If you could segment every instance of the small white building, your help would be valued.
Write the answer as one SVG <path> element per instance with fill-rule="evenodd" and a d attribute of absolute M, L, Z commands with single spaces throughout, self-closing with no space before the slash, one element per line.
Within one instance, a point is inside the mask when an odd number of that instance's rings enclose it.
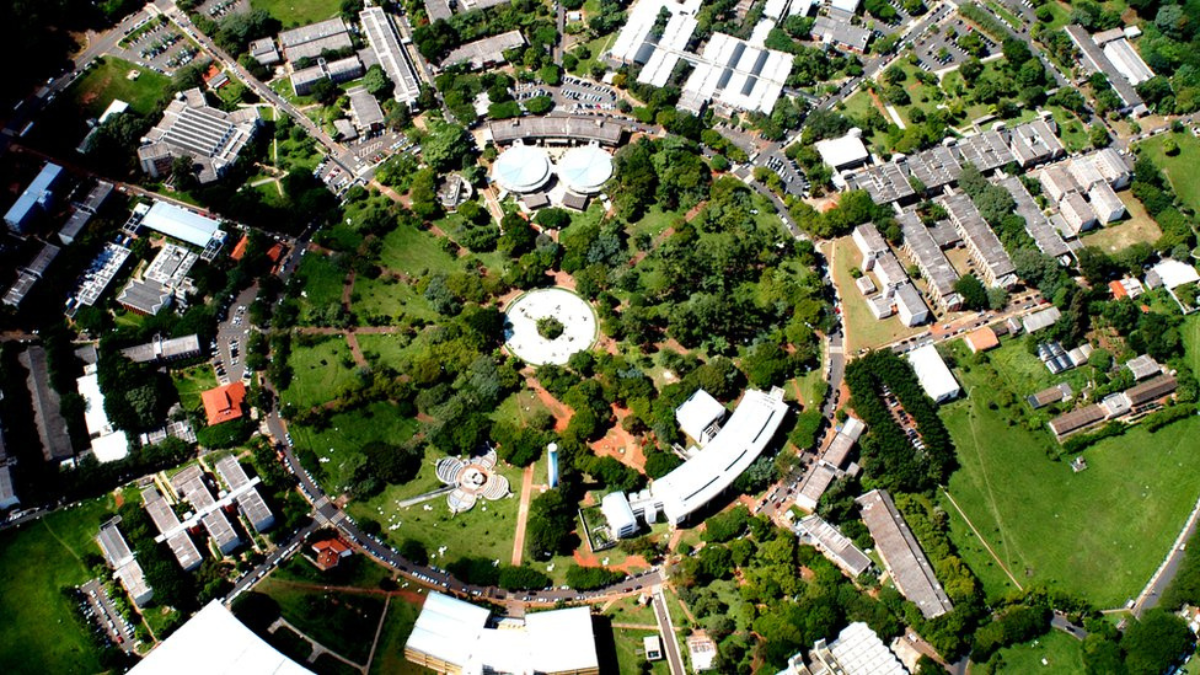
<path fill-rule="evenodd" d="M 875 260 L 889 251 L 888 245 L 873 223 L 866 223 L 855 228 L 852 234 L 852 238 L 863 257 L 862 269 L 869 271 L 874 267 Z"/>
<path fill-rule="evenodd" d="M 942 403 L 958 397 L 961 392 L 961 388 L 934 345 L 930 344 L 908 353 L 907 358 L 927 395 L 937 403 Z"/>
<path fill-rule="evenodd" d="M 723 405 L 703 389 L 699 389 L 675 410 L 676 419 L 680 427 L 688 437 L 694 440 L 700 447 L 704 447 L 716 434 L 719 430 L 719 425 L 726 415 L 727 411 Z"/>
<path fill-rule="evenodd" d="M 606 519 L 615 537 L 620 538 L 632 537 L 638 531 L 638 523 L 628 499 L 624 493 L 617 491 L 609 494 L 601 499 L 601 512 Z"/>
<path fill-rule="evenodd" d="M 114 429 L 110 422 L 104 409 L 104 397 L 100 388 L 95 364 L 85 367 L 85 375 L 77 380 L 77 388 L 84 402 L 85 408 L 85 424 L 89 434 L 91 450 L 98 462 L 105 463 L 124 459 L 128 454 L 128 442 L 125 432 Z"/>
<path fill-rule="evenodd" d="M 1116 193 L 1108 183 L 1103 182 L 1095 185 L 1088 193 L 1089 203 L 1099 222 L 1106 225 L 1121 219 L 1126 216 L 1126 207 Z"/>
<path fill-rule="evenodd" d="M 819 141 L 813 145 L 824 162 L 836 171 L 857 167 L 867 162 L 870 155 L 862 139 L 862 131 L 856 128 L 851 130 L 843 137 Z"/>
<path fill-rule="evenodd" d="M 897 313 L 901 321 L 908 327 L 912 327 L 926 323 L 929 319 L 929 311 L 919 292 L 911 282 L 906 282 L 896 289 L 895 298 Z"/>

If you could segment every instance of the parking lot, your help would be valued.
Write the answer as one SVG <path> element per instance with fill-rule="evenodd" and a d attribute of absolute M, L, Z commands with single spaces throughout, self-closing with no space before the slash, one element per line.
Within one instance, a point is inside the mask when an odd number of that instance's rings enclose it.
<path fill-rule="evenodd" d="M 217 20 L 231 13 L 240 13 L 249 12 L 251 8 L 249 0 L 207 0 L 198 6 L 195 11 L 204 16 Z"/>
<path fill-rule="evenodd" d="M 127 35 L 112 49 L 113 55 L 170 76 L 176 69 L 192 62 L 199 55 L 199 48 L 171 25 L 162 23 L 156 17 L 134 26 Z"/>
<path fill-rule="evenodd" d="M 583 111 L 598 111 L 615 110 L 617 101 L 617 94 L 608 86 L 569 76 L 565 76 L 556 98 L 556 103 L 562 107 L 572 112 Z"/>
<path fill-rule="evenodd" d="M 918 58 L 918 67 L 928 72 L 938 71 L 959 66 L 971 56 L 957 43 L 957 39 L 973 32 L 978 34 L 983 44 L 983 49 L 979 55 L 980 60 L 999 53 L 999 46 L 991 38 L 976 30 L 959 16 L 941 25 L 936 35 L 931 30 L 916 38 L 913 43 L 914 51 Z M 951 37 L 952 32 L 956 37 Z"/>
<path fill-rule="evenodd" d="M 810 193 L 810 187 L 806 179 L 795 161 L 789 159 L 780 153 L 776 153 L 767 156 L 759 161 L 779 176 L 783 182 L 786 193 L 799 197 L 808 197 Z"/>
<path fill-rule="evenodd" d="M 129 623 L 117 613 L 105 589 L 98 580 L 94 579 L 82 585 L 79 589 L 81 596 L 81 610 L 84 616 L 94 623 L 98 632 L 102 632 L 110 641 L 118 646 L 124 651 L 129 652 L 134 648 L 134 637 L 133 630 Z"/>

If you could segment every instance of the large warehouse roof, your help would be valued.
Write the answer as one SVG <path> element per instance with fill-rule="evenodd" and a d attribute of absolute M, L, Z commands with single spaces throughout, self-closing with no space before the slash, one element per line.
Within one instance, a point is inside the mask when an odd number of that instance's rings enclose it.
<path fill-rule="evenodd" d="M 155 202 L 142 220 L 141 225 L 199 247 L 206 247 L 219 228 L 219 222 L 188 210 L 165 202 Z"/>
<path fill-rule="evenodd" d="M 544 150 L 534 146 L 516 144 L 498 157 L 492 168 L 493 179 L 504 189 L 516 193 L 524 193 L 536 191 L 545 185 L 551 177 L 551 163 Z"/>
<path fill-rule="evenodd" d="M 651 492 L 656 501 L 660 501 L 670 522 L 677 524 L 729 487 L 738 476 L 756 460 L 774 436 L 786 416 L 788 405 L 779 397 L 757 390 L 747 390 L 742 400 L 727 422 L 701 452 L 667 475 L 651 484 Z"/>
<path fill-rule="evenodd" d="M 207 675 L 237 675 L 248 673 L 259 675 L 297 675 L 312 673 L 278 652 L 241 623 L 218 601 L 214 600 L 180 628 L 130 671 L 131 675 L 178 675 L 182 673 L 203 673 Z"/>
<path fill-rule="evenodd" d="M 908 353 L 907 358 L 912 366 L 922 387 L 931 398 L 939 403 L 956 397 L 960 393 L 961 388 L 937 351 L 934 345 L 930 344 Z"/>
<path fill-rule="evenodd" d="M 862 518 L 876 544 L 876 549 L 890 573 L 897 588 L 907 599 L 915 603 L 926 618 L 931 619 L 953 610 L 952 604 L 936 577 L 928 559 L 887 492 L 876 489 L 856 499 L 862 509 Z"/>
<path fill-rule="evenodd" d="M 611 154 L 594 145 L 571 148 L 562 156 L 557 167 L 559 177 L 570 189 L 581 194 L 589 195 L 597 193 L 613 174 L 613 162 Z"/>

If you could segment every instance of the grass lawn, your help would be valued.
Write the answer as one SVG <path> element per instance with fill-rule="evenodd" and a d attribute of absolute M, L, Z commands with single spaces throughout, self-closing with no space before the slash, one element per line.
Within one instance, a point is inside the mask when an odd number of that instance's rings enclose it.
<path fill-rule="evenodd" d="M 617 31 L 610 34 L 597 38 L 589 42 L 584 43 L 590 51 L 590 57 L 586 59 L 580 59 L 574 73 L 589 77 L 593 66 L 600 62 L 599 58 L 605 50 L 609 48 L 616 39 Z M 571 51 L 573 52 L 575 48 L 573 47 Z"/>
<path fill-rule="evenodd" d="M 336 16 L 339 11 L 339 5 L 325 0 L 250 0 L 251 8 L 264 10 L 283 24 L 284 28 L 291 28 L 306 25 Z"/>
<path fill-rule="evenodd" d="M 304 283 L 304 288 L 301 298 L 301 324 L 306 325 L 327 308 L 341 303 L 347 273 L 336 266 L 331 257 L 316 253 L 306 254 L 297 271 Z"/>
<path fill-rule="evenodd" d="M 295 374 L 288 388 L 281 393 L 282 400 L 302 408 L 320 405 L 334 399 L 337 392 L 354 379 L 354 367 L 350 350 L 343 337 L 331 336 L 310 346 L 301 345 L 297 340 L 290 357 L 290 363 Z"/>
<path fill-rule="evenodd" d="M 357 338 L 364 355 L 371 364 L 377 361 L 381 365 L 386 366 L 399 370 L 411 343 L 410 337 L 397 334 L 359 334 Z"/>
<path fill-rule="evenodd" d="M 164 96 L 170 85 L 170 79 L 166 76 L 116 57 L 103 57 L 99 64 L 71 85 L 67 93 L 68 97 L 86 117 L 99 117 L 114 99 L 125 101 L 133 111 L 146 116 L 154 110 L 156 102 Z M 136 79 L 130 80 L 127 76 L 132 69 L 141 73 Z"/>
<path fill-rule="evenodd" d="M 1170 425 L 1151 435 L 1143 429 L 1133 429 L 1121 437 L 1104 440 L 1084 452 L 1090 468 L 1075 475 L 1066 462 L 1049 459 L 1058 448 L 1047 430 L 1028 431 L 1019 423 L 1011 425 L 1006 409 L 989 410 L 989 404 L 998 398 L 996 388 L 981 367 L 956 373 L 970 397 L 943 407 L 942 414 L 958 448 L 961 467 L 950 479 L 949 491 L 1007 567 L 1025 585 L 1041 583 L 1084 597 L 1103 608 L 1120 607 L 1142 588 L 1173 541 L 1200 493 L 1200 486 L 1183 484 L 1175 477 L 1200 471 L 1200 453 L 1194 452 L 1194 437 L 1200 430 L 1200 418 L 1195 417 Z M 999 571 L 985 572 L 996 565 L 958 518 L 951 520 L 951 535 L 972 568 L 980 571 L 988 595 L 994 597 L 1011 589 Z"/>
<path fill-rule="evenodd" d="M 404 442 L 414 434 L 417 428 L 417 421 L 401 416 L 392 404 L 385 402 L 376 402 L 362 408 L 334 416 L 327 429 L 320 431 L 296 425 L 290 427 L 296 446 L 312 449 L 322 460 L 323 487 L 334 495 L 343 491 L 362 457 L 359 449 L 373 441 L 385 441 L 396 444 Z"/>
<path fill-rule="evenodd" d="M 361 555 L 353 555 L 346 558 L 334 569 L 327 571 L 320 570 L 301 556 L 297 555 L 290 558 L 273 572 L 273 578 L 283 581 L 320 584 L 331 586 L 370 589 L 378 589 L 381 581 L 393 576 L 391 570 L 377 563 L 370 557 Z M 305 555 L 311 555 L 311 551 L 304 551 Z"/>
<path fill-rule="evenodd" d="M 1128 212 L 1126 219 L 1097 229 L 1081 238 L 1085 246 L 1095 246 L 1110 253 L 1122 250 L 1138 242 L 1153 243 L 1161 237 L 1161 229 L 1146 211 L 1144 205 L 1127 190 L 1117 193 Z"/>
<path fill-rule="evenodd" d="M 1186 351 L 1188 360 L 1188 365 L 1192 369 L 1193 373 L 1200 372 L 1200 314 L 1192 314 L 1184 319 L 1184 323 L 1180 330 Z"/>
<path fill-rule="evenodd" d="M 456 258 L 442 248 L 441 240 L 433 234 L 406 226 L 399 226 L 384 238 L 384 246 L 379 259 L 382 266 L 399 273 L 415 277 L 422 277 L 434 273 L 449 273 L 459 269 Z"/>
<path fill-rule="evenodd" d="M 111 506 L 106 497 L 51 514 L 37 521 L 0 533 L 0 610 L 6 618 L 6 628 L 0 635 L 0 671 L 7 673 L 36 673 L 99 672 L 101 668 L 88 634 L 79 628 L 72 614 L 72 602 L 59 591 L 86 582 L 91 576 L 82 561 L 87 554 L 101 555 L 94 539 Z"/>
<path fill-rule="evenodd" d="M 1090 147 L 1088 136 L 1087 126 L 1070 111 L 1058 106 L 1047 106 L 1046 109 L 1050 111 L 1058 125 L 1060 138 L 1069 153 L 1080 152 Z"/>
<path fill-rule="evenodd" d="M 415 289 L 416 279 L 402 280 L 395 277 L 381 277 L 373 279 L 358 275 L 355 281 L 352 298 L 352 307 L 361 324 L 367 316 L 378 315 L 395 318 L 406 317 L 436 320 L 439 316 L 422 294 Z"/>
<path fill-rule="evenodd" d="M 828 388 L 823 376 L 823 372 L 819 369 L 813 369 L 796 380 L 800 395 L 800 402 L 805 410 L 813 410 L 819 407 Z"/>
<path fill-rule="evenodd" d="M 629 230 L 630 234 L 634 236 L 647 232 L 651 237 L 657 237 L 671 226 L 672 221 L 680 214 L 673 211 L 664 211 L 657 204 L 648 209 L 642 219 L 630 225 Z M 590 221 L 595 214 L 589 213 L 583 215 Z"/>
<path fill-rule="evenodd" d="M 218 383 L 213 368 L 207 364 L 203 364 L 179 371 L 171 371 L 172 379 L 184 409 L 189 411 L 197 409 L 201 404 L 201 392 L 217 387 Z"/>
<path fill-rule="evenodd" d="M 532 415 L 540 411 L 548 411 L 547 407 L 533 391 L 524 389 L 503 400 L 495 411 L 491 414 L 491 418 L 496 421 L 508 420 L 523 426 L 527 424 Z"/>
<path fill-rule="evenodd" d="M 353 661 L 365 664 L 383 611 L 384 598 L 377 596 L 310 590 L 272 577 L 264 580 L 255 590 L 266 594 L 278 602 L 282 616 L 298 630 L 327 648 Z"/>
<path fill-rule="evenodd" d="M 427 453 L 417 478 L 405 485 L 388 487 L 379 496 L 367 501 L 354 501 L 347 506 L 348 511 L 356 520 L 368 518 L 381 522 L 385 533 L 394 546 L 409 538 L 423 542 L 429 551 L 432 563 L 441 567 L 462 557 L 476 556 L 510 563 L 522 482 L 521 470 L 501 464 L 499 472 L 509 480 L 510 496 L 498 501 L 480 500 L 472 510 L 455 515 L 451 514 L 444 496 L 435 497 L 424 503 L 402 508 L 397 503 L 443 486 L 435 473 L 435 463 L 441 456 L 435 449 Z M 445 547 L 444 555 L 438 552 L 439 547 Z"/>
<path fill-rule="evenodd" d="M 434 672 L 410 662 L 404 657 L 404 647 L 422 607 L 397 596 L 390 599 L 370 673 L 382 675 L 411 675 Z"/>
<path fill-rule="evenodd" d="M 842 300 L 842 308 L 846 337 L 845 351 L 850 355 L 861 348 L 877 347 L 921 332 L 926 329 L 922 327 L 908 328 L 895 317 L 878 320 L 871 314 L 866 299 L 858 290 L 850 273 L 851 268 L 861 265 L 861 256 L 851 238 L 847 236 L 835 241 L 834 272 Z"/>
<path fill-rule="evenodd" d="M 1200 164 L 1200 140 L 1188 133 L 1165 133 L 1143 141 L 1136 146 L 1139 151 L 1148 152 L 1155 163 L 1168 177 L 1179 199 L 1187 206 L 1194 210 L 1200 210 L 1200 182 L 1195 179 L 1195 167 Z M 1162 150 L 1167 137 L 1175 140 L 1180 150 L 1176 155 L 1168 157 Z"/>
<path fill-rule="evenodd" d="M 645 672 L 641 667 L 643 660 L 643 638 L 650 636 L 659 636 L 658 631 L 653 631 L 617 628 L 612 629 L 615 644 L 619 670 L 619 675 L 639 675 Z M 669 674 L 670 670 L 665 658 L 651 663 L 652 668 L 648 672 L 661 675 Z"/>
<path fill-rule="evenodd" d="M 1082 641 L 1076 639 L 1058 630 L 1052 630 L 1047 634 L 1031 642 L 1016 645 L 1012 647 L 1001 649 L 999 653 L 1003 660 L 1003 666 L 996 672 L 1018 674 L 1038 673 L 1046 675 L 1071 674 L 1084 672 Z"/>

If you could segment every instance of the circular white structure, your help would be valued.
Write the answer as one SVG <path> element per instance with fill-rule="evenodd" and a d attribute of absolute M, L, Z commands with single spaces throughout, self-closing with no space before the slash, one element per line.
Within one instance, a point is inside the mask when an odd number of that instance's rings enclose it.
<path fill-rule="evenodd" d="M 571 191 L 585 195 L 599 193 L 604 183 L 613 175 L 613 163 L 611 155 L 596 145 L 589 145 L 570 149 L 562 156 L 557 168 L 559 177 Z"/>
<path fill-rule="evenodd" d="M 506 311 L 505 331 L 506 345 L 510 352 L 527 363 L 536 366 L 548 364 L 565 365 L 572 354 L 589 349 L 597 338 L 597 318 L 590 305 L 584 299 L 572 292 L 561 288 L 550 288 L 531 291 L 519 297 L 510 304 Z M 549 317 L 557 319 L 564 327 L 562 334 L 552 340 L 543 337 L 538 333 L 537 320 Z"/>
<path fill-rule="evenodd" d="M 552 165 L 545 151 L 537 147 L 515 144 L 498 157 L 492 167 L 492 179 L 506 191 L 517 193 L 526 193 L 535 191 L 541 188 L 550 180 L 552 173 Z"/>

